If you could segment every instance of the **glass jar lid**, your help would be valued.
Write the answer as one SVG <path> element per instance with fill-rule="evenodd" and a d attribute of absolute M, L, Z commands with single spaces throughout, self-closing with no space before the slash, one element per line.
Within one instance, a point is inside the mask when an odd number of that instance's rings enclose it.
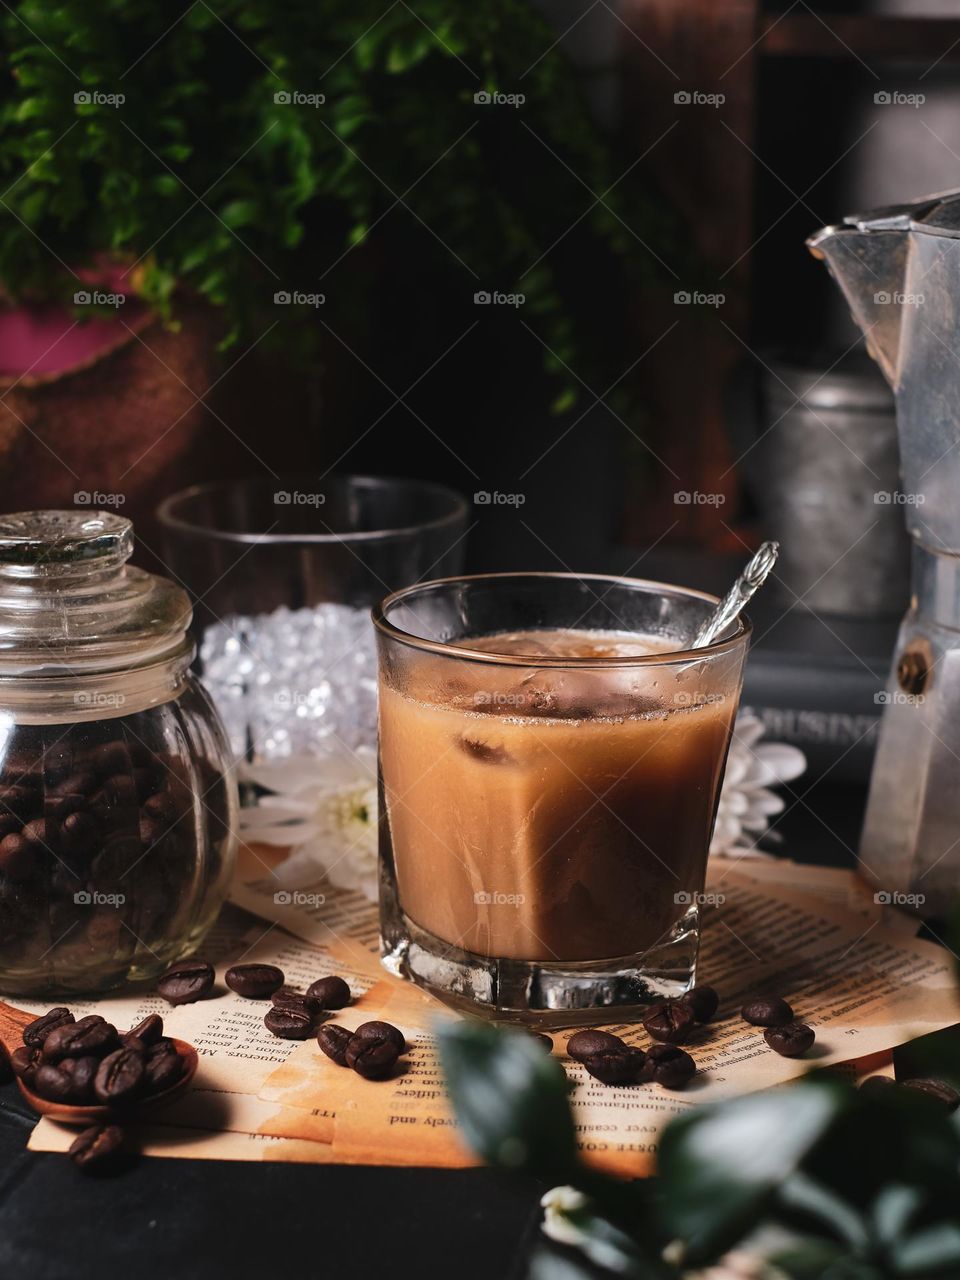
<path fill-rule="evenodd" d="M 131 521 L 109 511 L 45 511 L 0 515 L 0 677 L 13 674 L 74 675 L 97 671 L 119 671 L 160 661 L 183 650 L 192 612 L 187 593 L 170 581 L 127 564 L 135 543 Z"/>

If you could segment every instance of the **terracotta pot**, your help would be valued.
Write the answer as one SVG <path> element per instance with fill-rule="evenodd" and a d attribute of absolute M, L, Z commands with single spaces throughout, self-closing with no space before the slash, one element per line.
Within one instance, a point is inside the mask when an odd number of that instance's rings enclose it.
<path fill-rule="evenodd" d="M 96 318 L 78 325 L 69 310 L 58 307 L 8 309 L 0 313 L 0 505 L 7 510 L 106 504 L 135 520 L 142 563 L 158 542 L 152 513 L 159 499 L 208 472 L 212 464 L 204 439 L 213 420 L 201 400 L 223 369 L 215 349 L 222 322 L 213 310 L 199 302 L 179 301 L 176 330 L 165 327 L 143 306 L 131 300 L 118 309 L 118 317 Z"/>

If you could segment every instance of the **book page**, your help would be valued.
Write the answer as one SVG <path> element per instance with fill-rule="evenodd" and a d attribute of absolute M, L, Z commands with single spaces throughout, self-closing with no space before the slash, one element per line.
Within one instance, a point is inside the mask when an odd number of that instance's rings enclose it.
<path fill-rule="evenodd" d="M 332 1163 L 334 1159 L 331 1148 L 324 1144 L 307 1140 L 254 1133 L 201 1131 L 191 1128 L 180 1128 L 153 1123 L 129 1127 L 130 1146 L 144 1156 L 214 1160 L 303 1163 Z M 34 1128 L 27 1145 L 29 1150 L 66 1154 L 78 1132 L 43 1117 Z"/>
<path fill-rule="evenodd" d="M 571 1100 L 581 1153 L 590 1162 L 634 1177 L 651 1171 L 659 1133 L 670 1118 L 697 1104 L 793 1081 L 811 1069 L 879 1055 L 882 1063 L 894 1045 L 960 1020 L 960 1011 L 948 952 L 790 890 L 780 892 L 733 871 L 725 877 L 724 901 L 706 915 L 700 977 L 720 990 L 722 1002 L 717 1020 L 697 1030 L 686 1045 L 701 1070 L 687 1089 L 678 1093 L 655 1085 L 611 1087 L 598 1082 L 563 1052 L 569 1032 L 554 1033 L 554 1045 L 574 1086 Z M 414 1046 L 398 1077 L 373 1083 L 329 1061 L 312 1041 L 304 1043 L 265 1081 L 260 1097 L 287 1107 L 324 1105 L 335 1112 L 333 1151 L 345 1160 L 373 1160 L 454 1166 L 473 1162 L 458 1135 L 442 1083 L 432 1026 L 453 1014 L 388 976 L 367 994 L 365 1014 L 396 1023 Z M 817 1032 L 815 1049 L 802 1059 L 782 1058 L 767 1047 L 761 1031 L 739 1018 L 740 1005 L 760 990 L 782 994 Z M 630 1043 L 646 1047 L 650 1039 L 639 1024 L 612 1023 L 607 1027 Z M 351 1026 L 348 1009 L 335 1021 Z"/>
<path fill-rule="evenodd" d="M 198 1124 L 213 1128 L 268 1133 L 289 1131 L 288 1119 L 257 1103 L 256 1095 L 263 1082 L 294 1050 L 299 1042 L 275 1037 L 263 1024 L 264 1015 L 271 1006 L 270 1001 L 245 999 L 225 986 L 222 975 L 231 964 L 263 962 L 280 966 L 289 985 L 302 989 L 318 978 L 335 972 L 344 977 L 357 999 L 378 979 L 368 963 L 362 971 L 339 955 L 296 938 L 282 929 L 231 907 L 224 911 L 204 947 L 204 954 L 215 966 L 218 978 L 210 995 L 196 1003 L 172 1006 L 150 988 L 96 998 L 80 998 L 64 1001 L 77 1017 L 96 1012 L 124 1031 L 154 1012 L 163 1017 L 165 1033 L 193 1044 L 201 1057 L 194 1083 L 188 1093 L 158 1115 L 159 1123 Z M 332 1136 L 332 1116 L 321 1106 L 296 1136 L 330 1140 Z M 50 1002 L 16 998 L 15 1005 L 38 1015 L 50 1008 Z"/>

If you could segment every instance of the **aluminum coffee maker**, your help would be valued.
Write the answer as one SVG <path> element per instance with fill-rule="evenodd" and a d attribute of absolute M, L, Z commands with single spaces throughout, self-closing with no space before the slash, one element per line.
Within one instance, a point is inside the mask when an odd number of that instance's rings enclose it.
<path fill-rule="evenodd" d="M 902 623 L 886 692 L 878 696 L 884 707 L 860 851 L 862 871 L 890 901 L 931 917 L 948 912 L 960 897 L 960 195 L 958 191 L 846 218 L 842 225 L 823 228 L 807 242 L 812 253 L 825 261 L 843 292 L 872 354 L 895 393 L 901 464 L 901 491 L 875 498 L 901 504 L 912 541 L 911 605 Z"/>

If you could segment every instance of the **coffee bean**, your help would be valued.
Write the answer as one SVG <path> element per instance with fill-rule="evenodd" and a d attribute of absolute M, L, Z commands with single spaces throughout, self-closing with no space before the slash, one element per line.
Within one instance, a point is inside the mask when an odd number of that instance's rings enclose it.
<path fill-rule="evenodd" d="M 350 989 L 344 978 L 334 975 L 315 980 L 307 989 L 306 995 L 317 1000 L 323 1010 L 338 1010 L 350 1004 L 352 998 Z"/>
<path fill-rule="evenodd" d="M 143 1054 L 128 1047 L 122 1047 L 109 1054 L 100 1064 L 94 1080 L 94 1094 L 102 1104 L 120 1104 L 129 1102 L 138 1095 L 144 1085 L 145 1065 Z"/>
<path fill-rule="evenodd" d="M 89 852 L 96 843 L 99 828 L 94 818 L 87 812 L 72 812 L 62 819 L 60 837 L 63 849 L 68 854 L 81 854 Z"/>
<path fill-rule="evenodd" d="M 34 874 L 37 864 L 37 850 L 34 844 L 20 833 L 12 833 L 5 836 L 0 841 L 0 872 L 11 880 L 18 882 L 29 878 Z"/>
<path fill-rule="evenodd" d="M 647 1055 L 642 1049 L 631 1047 L 624 1044 L 622 1047 L 604 1051 L 581 1060 L 583 1065 L 590 1075 L 604 1083 L 612 1085 L 633 1084 L 639 1080 Z"/>
<path fill-rule="evenodd" d="M 113 1125 L 91 1127 L 82 1131 L 73 1142 L 68 1150 L 68 1154 L 76 1166 L 82 1170 L 92 1172 L 113 1164 L 123 1147 L 123 1132 L 120 1127 Z"/>
<path fill-rule="evenodd" d="M 353 1038 L 353 1033 L 346 1028 L 333 1024 L 328 1024 L 321 1027 L 317 1034 L 317 1042 L 324 1054 L 340 1066 L 346 1066 L 345 1052 L 348 1045 Z"/>
<path fill-rule="evenodd" d="M 790 1005 L 784 1000 L 778 997 L 758 997 L 745 1004 L 741 1011 L 741 1015 L 744 1020 L 752 1025 L 764 1027 L 773 1027 L 782 1026 L 794 1020 L 794 1012 Z"/>
<path fill-rule="evenodd" d="M 10 1055 L 10 1062 L 11 1068 L 15 1075 L 23 1080 L 28 1086 L 32 1086 L 32 1082 L 37 1068 L 41 1061 L 39 1049 L 22 1046 L 14 1050 Z"/>
<path fill-rule="evenodd" d="M 683 1089 L 696 1072 L 695 1062 L 689 1054 L 673 1045 L 667 1044 L 654 1044 L 647 1052 L 646 1059 L 640 1075 L 641 1083 L 656 1083 L 668 1089 Z"/>
<path fill-rule="evenodd" d="M 174 823 L 178 815 L 177 806 L 171 794 L 167 791 L 160 791 L 148 797 L 143 804 L 143 809 L 146 815 L 162 825 L 165 831 Z"/>
<path fill-rule="evenodd" d="M 129 774 L 117 773 L 107 778 L 101 787 L 93 796 L 93 802 L 98 808 L 111 810 L 134 808 L 137 803 L 137 796 L 136 787 L 132 778 Z"/>
<path fill-rule="evenodd" d="M 308 996 L 304 995 L 282 988 L 271 995 L 271 1003 L 278 1008 L 288 1008 L 305 1015 L 315 1020 L 321 1016 L 323 1011 L 318 1001 Z"/>
<path fill-rule="evenodd" d="M 264 1016 L 264 1025 L 276 1036 L 287 1039 L 304 1040 L 312 1034 L 314 1020 L 311 1015 L 288 1006 L 282 1007 L 273 1006 Z"/>
<path fill-rule="evenodd" d="M 679 1001 L 668 1000 L 651 1006 L 642 1019 L 643 1026 L 651 1037 L 658 1041 L 669 1043 L 679 1043 L 686 1040 L 695 1025 L 695 1019 L 692 1009 L 687 1005 Z"/>
<path fill-rule="evenodd" d="M 710 1021 L 715 1014 L 719 1005 L 719 996 L 715 989 L 708 985 L 702 984 L 692 988 L 681 997 L 681 1001 L 690 1008 L 697 1022 L 702 1023 Z"/>
<path fill-rule="evenodd" d="M 165 1038 L 148 1048 L 145 1057 L 144 1077 L 146 1090 L 151 1093 L 158 1092 L 171 1086 L 179 1079 L 183 1072 L 183 1063 L 172 1042 Z"/>
<path fill-rule="evenodd" d="M 197 960 L 182 960 L 171 966 L 156 983 L 156 991 L 173 1006 L 197 1001 L 207 994 L 213 986 L 215 975 L 213 967 L 208 963 Z"/>
<path fill-rule="evenodd" d="M 396 1064 L 399 1054 L 395 1038 L 389 1035 L 379 1036 L 361 1036 L 355 1033 L 348 1043 L 344 1053 L 345 1063 L 363 1077 L 372 1080 L 384 1079 L 391 1074 Z"/>
<path fill-rule="evenodd" d="M 903 1081 L 903 1087 L 924 1094 L 942 1105 L 949 1112 L 955 1111 L 960 1103 L 960 1095 L 954 1087 L 946 1081 L 930 1078 L 915 1078 Z"/>
<path fill-rule="evenodd" d="M 87 797 L 97 788 L 97 780 L 95 774 L 88 770 L 82 770 L 70 774 L 51 785 L 47 787 L 48 794 L 58 797 L 71 796 Z"/>
<path fill-rule="evenodd" d="M 24 825 L 21 835 L 32 844 L 51 852 L 59 845 L 59 825 L 54 819 L 44 818 L 37 818 Z"/>
<path fill-rule="evenodd" d="M 900 1089 L 898 1083 L 894 1078 L 885 1076 L 869 1076 L 859 1086 L 859 1091 L 872 1098 L 887 1095 Z"/>
<path fill-rule="evenodd" d="M 374 1040 L 385 1039 L 394 1044 L 398 1055 L 407 1053 L 407 1044 L 401 1031 L 391 1024 L 381 1021 L 369 1021 L 359 1025 L 354 1033 L 357 1038 Z"/>
<path fill-rule="evenodd" d="M 246 964 L 234 966 L 228 969 L 225 975 L 225 981 L 227 986 L 241 996 L 254 999 L 264 999 L 280 988 L 284 981 L 284 975 L 281 969 L 267 964 Z"/>
<path fill-rule="evenodd" d="M 625 1047 L 624 1042 L 618 1036 L 599 1030 L 585 1030 L 573 1034 L 567 1041 L 567 1052 L 575 1061 L 583 1061 L 598 1054 Z"/>
<path fill-rule="evenodd" d="M 545 1052 L 552 1053 L 553 1047 L 553 1040 L 547 1035 L 543 1033 L 533 1032 L 527 1033 L 543 1048 Z"/>
<path fill-rule="evenodd" d="M 68 1070 L 67 1064 L 71 1064 L 68 1071 L 71 1081 L 70 1101 L 77 1105 L 89 1105 L 95 1101 L 93 1084 L 95 1077 L 100 1065 L 100 1060 L 92 1055 L 80 1058 L 63 1060 L 60 1065 L 62 1070 Z"/>
<path fill-rule="evenodd" d="M 782 1056 L 793 1058 L 802 1056 L 815 1042 L 815 1033 L 811 1027 L 798 1021 L 794 1021 L 782 1026 L 770 1027 L 764 1030 L 763 1035 L 768 1046 Z"/>
<path fill-rule="evenodd" d="M 118 1036 L 115 1028 L 99 1015 L 88 1015 L 74 1023 L 65 1024 L 53 1030 L 45 1039 L 42 1049 L 42 1058 L 47 1061 L 56 1062 L 64 1058 L 92 1055 L 102 1057 L 116 1048 Z"/>
<path fill-rule="evenodd" d="M 75 1024 L 75 1017 L 66 1007 L 55 1007 L 39 1018 L 28 1024 L 23 1030 L 22 1037 L 24 1044 L 32 1048 L 37 1048 L 41 1047 L 49 1034 L 59 1026 Z"/>
<path fill-rule="evenodd" d="M 155 1045 L 163 1036 L 164 1029 L 162 1018 L 156 1014 L 151 1014 L 144 1018 L 141 1022 L 124 1034 L 122 1038 L 125 1043 L 130 1038 L 136 1038 L 147 1046 Z"/>
<path fill-rule="evenodd" d="M 0 787 L 0 813 L 8 813 L 23 822 L 28 821 L 36 811 L 40 801 L 40 790 L 32 786 L 15 784 L 10 786 Z"/>
<path fill-rule="evenodd" d="M 64 1103 L 70 1100 L 72 1092 L 72 1083 L 70 1074 L 59 1066 L 49 1063 L 41 1063 L 37 1068 L 33 1078 L 32 1088 L 40 1096 L 51 1101 Z"/>

